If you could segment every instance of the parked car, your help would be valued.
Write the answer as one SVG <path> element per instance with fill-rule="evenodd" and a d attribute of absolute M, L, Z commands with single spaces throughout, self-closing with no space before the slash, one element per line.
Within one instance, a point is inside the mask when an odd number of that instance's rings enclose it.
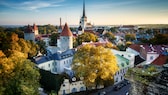
<path fill-rule="evenodd" d="M 124 80 L 124 81 L 114 86 L 113 90 L 117 91 L 123 87 L 131 83 L 127 80 Z"/>
<path fill-rule="evenodd" d="M 121 89 L 124 85 L 125 84 L 121 83 L 119 84 L 115 86 L 114 86 L 113 90 L 117 91 Z"/>

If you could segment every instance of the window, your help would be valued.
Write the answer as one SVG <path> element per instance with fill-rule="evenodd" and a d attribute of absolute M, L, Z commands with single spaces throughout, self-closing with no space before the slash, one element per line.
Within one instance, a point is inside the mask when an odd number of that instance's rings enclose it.
<path fill-rule="evenodd" d="M 44 69 L 44 66 L 42 66 L 41 69 Z"/>
<path fill-rule="evenodd" d="M 121 66 L 124 67 L 124 63 L 121 63 Z"/>
<path fill-rule="evenodd" d="M 76 88 L 75 88 L 73 88 L 71 92 L 73 93 L 78 91 L 77 90 Z"/>
<path fill-rule="evenodd" d="M 63 95 L 66 95 L 66 91 L 64 89 L 63 91 Z"/>
<path fill-rule="evenodd" d="M 65 87 L 65 84 L 63 84 L 63 87 Z"/>
<path fill-rule="evenodd" d="M 115 81 L 116 82 L 118 82 L 118 76 Z"/>
<path fill-rule="evenodd" d="M 127 60 L 126 64 L 129 65 L 129 62 Z"/>
<path fill-rule="evenodd" d="M 121 75 L 121 80 L 123 80 L 123 77 Z"/>
<path fill-rule="evenodd" d="M 82 88 L 81 86 L 80 91 L 84 91 L 85 90 L 83 86 Z"/>
<path fill-rule="evenodd" d="M 48 67 L 50 67 L 50 64 L 48 64 Z"/>
<path fill-rule="evenodd" d="M 153 60 L 153 56 L 150 56 L 150 60 Z"/>

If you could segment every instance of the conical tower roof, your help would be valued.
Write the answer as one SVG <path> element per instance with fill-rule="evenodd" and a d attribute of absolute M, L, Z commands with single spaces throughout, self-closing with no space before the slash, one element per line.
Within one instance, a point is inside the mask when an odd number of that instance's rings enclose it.
<path fill-rule="evenodd" d="M 73 36 L 73 35 L 66 22 L 65 25 L 62 32 L 61 32 L 60 36 Z"/>

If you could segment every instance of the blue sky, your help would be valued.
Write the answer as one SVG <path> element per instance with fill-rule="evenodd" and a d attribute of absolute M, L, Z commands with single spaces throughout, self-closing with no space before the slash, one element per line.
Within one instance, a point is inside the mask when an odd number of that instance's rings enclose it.
<path fill-rule="evenodd" d="M 88 22 L 91 22 L 92 24 L 99 25 L 111 25 L 132 24 L 168 24 L 168 0 L 85 0 L 86 4 L 86 15 L 88 19 Z M 78 25 L 80 17 L 82 16 L 83 0 L 0 0 L 0 25 L 23 25 L 32 24 L 34 23 L 42 25 L 47 24 L 59 25 L 59 19 L 61 16 L 62 20 L 62 24 L 66 22 L 71 25 Z"/>

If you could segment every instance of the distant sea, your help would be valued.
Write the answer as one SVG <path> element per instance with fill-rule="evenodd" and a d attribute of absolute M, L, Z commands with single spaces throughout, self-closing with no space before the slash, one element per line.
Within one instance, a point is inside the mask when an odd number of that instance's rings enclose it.
<path fill-rule="evenodd" d="M 0 25 L 1 26 L 7 28 L 14 28 L 26 26 L 27 25 Z"/>

